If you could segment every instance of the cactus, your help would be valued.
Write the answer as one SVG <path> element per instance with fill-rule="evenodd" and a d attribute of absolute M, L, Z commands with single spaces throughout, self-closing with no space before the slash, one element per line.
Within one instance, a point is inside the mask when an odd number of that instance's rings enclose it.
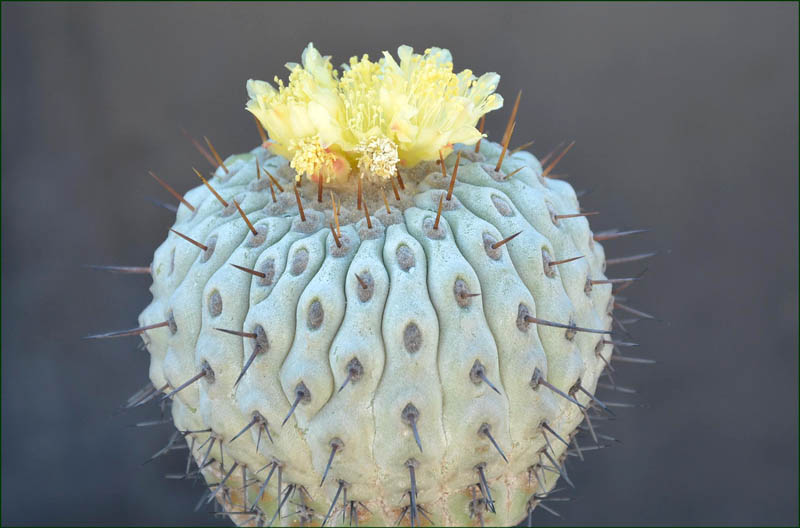
<path fill-rule="evenodd" d="M 551 156 L 546 167 L 525 150 L 508 151 L 519 101 L 518 96 L 501 143 L 484 140 L 482 116 L 502 105 L 496 74 L 453 73 L 449 52 L 434 47 L 421 55 L 401 46 L 399 64 L 387 53 L 379 63 L 353 57 L 341 77 L 310 44 L 300 64 L 289 64 L 289 85 L 249 81 L 247 109 L 256 117 L 263 141 L 250 152 L 221 159 L 211 145 L 194 144 L 217 168 L 200 185 L 182 196 L 153 174 L 180 201 L 174 225 L 146 268 L 115 268 L 151 273 L 153 301 L 139 316 L 139 328 L 91 337 L 139 334 L 151 356 L 150 384 L 127 402 L 129 408 L 153 401 L 169 402 L 177 431 L 161 455 L 184 438 L 199 468 L 181 476 L 202 476 L 209 485 L 199 506 L 216 500 L 236 524 L 366 524 L 511 525 L 531 516 L 561 478 L 570 483 L 564 462 L 568 455 L 584 456 L 578 444 L 570 447 L 581 423 L 610 410 L 593 393 L 616 344 L 611 338 L 614 283 L 633 280 L 605 278 L 606 259 L 599 241 L 627 233 L 594 234 L 570 184 L 552 177 L 551 170 L 572 145 Z"/>

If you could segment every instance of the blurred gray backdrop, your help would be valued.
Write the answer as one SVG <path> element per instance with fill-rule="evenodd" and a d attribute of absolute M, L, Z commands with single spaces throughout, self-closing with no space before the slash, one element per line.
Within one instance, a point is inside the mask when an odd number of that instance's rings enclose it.
<path fill-rule="evenodd" d="M 81 335 L 135 326 L 137 314 L 150 300 L 147 277 L 106 275 L 81 268 L 85 263 L 146 265 L 171 224 L 171 213 L 150 204 L 147 199 L 172 200 L 146 173 L 151 168 L 183 192 L 198 184 L 189 167 L 205 163 L 180 133 L 181 126 L 197 136 L 208 135 L 222 154 L 249 150 L 259 139 L 245 106 L 245 79 L 288 75 L 282 64 L 296 60 L 309 40 L 339 64 L 355 53 L 377 54 L 407 42 L 419 49 L 435 45 L 451 48 L 457 69 L 501 72 L 500 92 L 511 102 L 519 88 L 524 91 L 512 147 L 535 138 L 533 150 L 540 157 L 565 138 L 578 143 L 557 168 L 577 189 L 592 191 L 581 203 L 603 213 L 590 222 L 595 229 L 651 227 L 649 234 L 605 244 L 612 257 L 649 249 L 672 250 L 650 262 L 646 280 L 630 289 L 633 304 L 666 319 L 665 323 L 640 322 L 630 328 L 644 355 L 659 360 L 656 366 L 619 365 L 617 382 L 641 389 L 634 401 L 648 407 L 619 411 L 620 419 L 605 429 L 625 445 L 590 454 L 584 464 L 570 462 L 574 502 L 555 504 L 563 520 L 538 510 L 535 522 L 554 525 L 707 524 L 798 524 L 798 4 L 473 3 L 235 4 L 2 4 L 2 524 L 174 524 L 227 525 L 205 512 L 191 513 L 202 488 L 161 478 L 183 467 L 182 454 L 139 466 L 165 443 L 172 426 L 131 430 L 131 423 L 158 416 L 154 407 L 115 419 L 111 412 L 147 380 L 148 358 L 134 338 L 100 342 L 82 340 Z M 488 117 L 487 130 L 497 141 L 511 105 Z M 645 264 L 614 268 L 612 276 L 640 272 Z"/>

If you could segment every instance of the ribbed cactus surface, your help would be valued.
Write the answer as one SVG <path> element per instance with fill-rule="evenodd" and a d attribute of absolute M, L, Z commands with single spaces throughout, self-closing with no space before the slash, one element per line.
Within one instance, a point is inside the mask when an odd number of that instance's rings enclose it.
<path fill-rule="evenodd" d="M 604 255 L 582 215 L 573 188 L 561 180 L 543 178 L 541 164 L 526 151 L 513 153 L 495 170 L 503 146 L 483 140 L 478 154 L 470 147 L 448 156 L 443 172 L 439 163 L 427 162 L 400 173 L 404 188 L 399 200 L 365 184 L 362 211 L 357 210 L 357 197 L 339 193 L 336 215 L 329 192 L 318 202 L 318 186 L 304 184 L 294 193 L 294 174 L 285 159 L 260 147 L 225 161 L 208 183 L 187 192 L 181 205 L 171 232 L 152 258 L 153 300 L 140 316 L 141 326 L 169 322 L 142 335 L 151 356 L 150 378 L 165 393 L 197 380 L 174 394 L 172 411 L 177 429 L 186 433 L 209 484 L 226 478 L 227 492 L 216 495 L 232 511 L 248 511 L 253 504 L 269 519 L 288 492 L 285 523 L 323 519 L 338 494 L 328 522 L 391 524 L 414 502 L 416 522 L 425 514 L 443 524 L 470 524 L 480 515 L 492 515 L 491 524 L 516 524 L 556 481 L 565 452 L 612 351 L 604 342 L 610 327 L 611 284 L 591 284 L 604 278 Z M 451 193 L 449 187 L 458 157 L 457 175 Z M 247 484 L 247 499 L 241 494 L 242 478 Z M 234 521 L 255 520 L 239 514 Z"/>

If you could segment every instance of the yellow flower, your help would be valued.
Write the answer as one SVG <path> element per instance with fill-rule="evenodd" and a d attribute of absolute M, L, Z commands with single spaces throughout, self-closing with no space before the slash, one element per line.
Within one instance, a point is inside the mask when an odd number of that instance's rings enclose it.
<path fill-rule="evenodd" d="M 336 73 L 330 64 L 329 57 L 322 57 L 311 43 L 302 54 L 302 66 L 294 63 L 287 63 L 286 67 L 291 71 L 288 87 L 276 77 L 277 90 L 267 82 L 249 79 L 246 86 L 249 98 L 246 109 L 254 114 L 268 132 L 271 140 L 270 150 L 291 160 L 297 153 L 301 157 L 293 164 L 302 167 L 303 173 L 310 175 L 314 173 L 304 171 L 311 167 L 328 166 L 333 160 L 317 163 L 310 162 L 311 159 L 322 158 L 315 145 L 319 140 L 316 126 L 312 120 L 310 113 L 314 105 L 333 105 L 339 100 L 337 86 Z M 323 150 L 329 145 L 322 145 Z"/>
<path fill-rule="evenodd" d="M 344 178 L 354 165 L 367 178 L 389 179 L 393 176 L 398 164 L 411 167 L 421 162 L 437 159 L 441 150 L 448 154 L 454 143 L 474 144 L 481 136 L 475 126 L 482 115 L 502 106 L 503 98 L 494 92 L 499 81 L 498 74 L 488 73 L 476 79 L 469 69 L 454 75 L 451 55 L 447 49 L 429 48 L 421 56 L 405 45 L 398 49 L 399 65 L 387 51 L 378 62 L 371 62 L 367 55 L 351 58 L 340 78 L 331 65 L 329 57 L 322 57 L 310 43 L 302 55 L 302 65 L 289 62 L 286 66 L 291 72 L 287 86 L 276 78 L 277 90 L 263 81 L 248 80 L 248 110 L 258 118 L 269 133 L 275 152 L 288 158 L 298 174 L 323 177 L 327 180 Z"/>
<path fill-rule="evenodd" d="M 345 176 L 350 172 L 350 165 L 343 156 L 324 147 L 317 136 L 297 140 L 291 139 L 288 150 L 294 154 L 291 158 L 290 165 L 296 172 L 298 181 L 301 175 L 306 174 L 314 180 L 321 177 L 328 181 Z"/>
<path fill-rule="evenodd" d="M 473 144 L 482 137 L 475 126 L 482 115 L 502 106 L 503 101 L 500 95 L 493 93 L 499 81 L 499 74 L 487 73 L 476 79 L 470 70 L 465 70 L 455 76 L 452 71 L 452 59 L 449 50 L 437 48 L 428 48 L 423 55 L 415 54 L 410 46 L 402 46 L 398 48 L 399 65 L 386 51 L 381 62 L 384 77 L 381 98 L 387 114 L 392 116 L 390 127 L 395 133 L 401 159 L 406 166 L 413 166 L 422 161 L 437 159 L 440 150 L 449 150 L 454 143 Z"/>

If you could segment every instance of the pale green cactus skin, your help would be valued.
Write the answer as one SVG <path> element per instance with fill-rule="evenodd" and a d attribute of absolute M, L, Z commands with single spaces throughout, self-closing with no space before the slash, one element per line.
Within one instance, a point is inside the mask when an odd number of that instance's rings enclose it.
<path fill-rule="evenodd" d="M 605 255 L 584 217 L 556 220 L 553 215 L 580 212 L 577 197 L 568 182 L 542 177 L 542 168 L 535 156 L 523 151 L 506 156 L 499 173 L 493 172 L 502 146 L 483 140 L 478 154 L 464 146 L 452 199 L 444 202 L 438 229 L 432 229 L 439 201 L 449 183 L 435 162 L 401 171 L 406 186 L 401 203 L 390 196 L 391 215 L 377 194 L 366 194 L 373 228 L 341 191 L 341 248 L 337 247 L 328 225 L 332 220 L 330 201 L 316 204 L 316 188 L 307 181 L 302 187 L 306 221 L 300 220 L 287 161 L 260 148 L 226 160 L 227 175 L 220 166 L 209 183 L 229 202 L 236 199 L 259 233 L 254 237 L 231 202 L 227 209 L 202 185 L 184 195 L 197 211 L 180 205 L 174 229 L 210 247 L 204 252 L 171 232 L 152 257 L 153 301 L 138 318 L 142 326 L 168 320 L 172 324 L 142 334 L 151 356 L 150 377 L 154 386 L 169 391 L 196 375 L 206 363 L 214 372 L 173 396 L 172 415 L 179 431 L 211 430 L 215 438 L 203 473 L 209 484 L 218 483 L 235 463 L 246 468 L 248 509 L 256 500 L 261 516 L 231 515 L 236 524 L 269 523 L 289 484 L 297 487 L 272 524 L 321 524 L 342 481 L 348 503 L 340 496 L 326 524 L 351 524 L 353 507 L 361 525 L 393 525 L 409 504 L 409 460 L 413 460 L 418 504 L 437 525 L 495 525 L 515 525 L 537 504 L 532 495 L 552 490 L 559 475 L 537 465 L 550 465 L 542 450 L 563 462 L 567 447 L 541 427 L 543 420 L 568 442 L 584 417 L 579 407 L 542 385 L 531 387 L 535 368 L 551 384 L 588 406 L 591 400 L 575 383 L 592 393 L 612 351 L 599 333 L 577 332 L 525 322 L 524 315 L 590 329 L 610 330 L 611 284 L 589 286 L 588 279 L 604 279 Z M 229 512 L 244 512 L 241 475 L 237 469 L 217 498 Z M 285 187 L 274 204 L 266 178 L 256 178 L 256 157 Z M 206 458 L 209 432 L 186 434 L 198 461 Z M 419 411 L 417 424 L 423 452 L 401 414 L 409 402 Z M 495 514 L 485 508 L 476 467 L 482 467 L 495 503 Z M 266 419 L 272 442 L 255 426 L 231 443 L 256 412 Z M 311 392 L 283 426 L 300 382 Z M 500 394 L 469 375 L 477 359 Z M 275 474 L 257 502 L 258 492 L 274 461 L 280 466 L 281 496 Z M 352 359 L 357 358 L 364 372 L 340 390 Z M 323 485 L 319 487 L 335 438 L 341 443 Z M 506 455 L 507 464 L 480 429 L 484 423 Z M 257 339 L 229 335 L 215 328 L 260 333 Z M 548 268 L 542 254 L 554 261 L 583 255 L 579 260 Z M 239 383 L 234 385 L 255 346 L 261 348 Z M 266 273 L 264 279 L 238 270 L 231 263 Z M 519 236 L 494 250 L 492 244 L 518 232 Z M 451 175 L 456 153 L 444 160 Z M 463 291 L 481 295 L 469 297 L 456 294 Z M 355 274 L 369 285 L 365 291 Z"/>

